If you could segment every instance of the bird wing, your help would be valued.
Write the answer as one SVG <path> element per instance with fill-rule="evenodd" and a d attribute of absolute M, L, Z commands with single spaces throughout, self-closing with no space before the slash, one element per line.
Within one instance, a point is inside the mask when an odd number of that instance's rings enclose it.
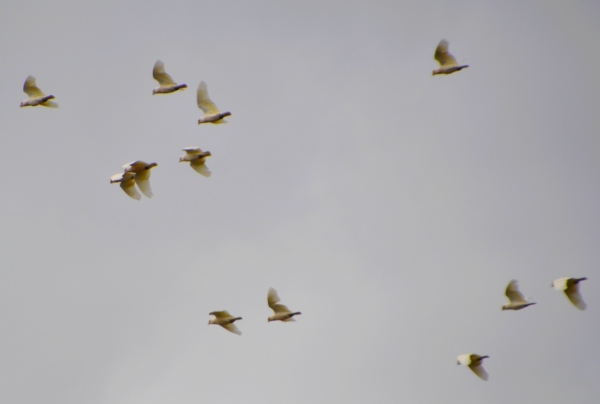
<path fill-rule="evenodd" d="M 234 323 L 229 323 L 227 324 L 222 324 L 221 326 L 227 330 L 235 334 L 239 335 L 243 334 L 241 332 Z"/>
<path fill-rule="evenodd" d="M 280 300 L 276 290 L 275 289 L 271 287 L 268 292 L 267 300 L 269 308 L 273 308 L 273 306 L 277 304 Z"/>
<path fill-rule="evenodd" d="M 153 195 L 150 185 L 149 181 L 150 173 L 150 169 L 144 169 L 144 170 L 137 172 L 135 176 L 135 180 L 140 190 L 146 197 L 151 198 Z"/>
<path fill-rule="evenodd" d="M 112 183 L 116 182 L 120 182 L 123 178 L 123 173 L 119 173 L 112 175 L 110 178 L 110 182 Z"/>
<path fill-rule="evenodd" d="M 134 161 L 130 163 L 123 165 L 122 167 L 125 171 L 126 172 L 134 172 L 136 173 L 142 170 L 146 167 L 147 163 L 143 161 L 137 160 L 139 161 Z"/>
<path fill-rule="evenodd" d="M 481 362 L 476 362 L 469 365 L 468 366 L 477 376 L 486 381 L 487 381 L 489 377 L 487 373 L 483 367 L 482 368 Z"/>
<path fill-rule="evenodd" d="M 135 187 L 135 181 L 134 177 L 124 177 L 120 182 L 120 186 L 127 195 L 134 199 L 138 200 L 142 199 L 140 194 Z"/>
<path fill-rule="evenodd" d="M 58 108 L 59 106 L 56 102 L 50 101 L 49 100 L 44 102 L 40 105 L 50 108 Z"/>
<path fill-rule="evenodd" d="M 277 304 L 270 305 L 271 309 L 276 313 L 289 313 L 291 312 L 286 305 L 281 304 L 277 303 Z"/>
<path fill-rule="evenodd" d="M 163 61 L 157 60 L 154 66 L 153 71 L 153 78 L 162 86 L 176 85 L 176 84 L 170 75 L 166 73 Z"/>
<path fill-rule="evenodd" d="M 31 75 L 26 78 L 23 88 L 23 91 L 31 98 L 41 97 L 45 95 L 37 86 L 36 83 L 36 79 L 32 76 Z"/>
<path fill-rule="evenodd" d="M 190 162 L 190 166 L 197 172 L 205 177 L 209 178 L 212 174 L 204 162 L 202 158 L 197 159 L 197 160 Z"/>
<path fill-rule="evenodd" d="M 511 280 L 508 285 L 505 293 L 509 300 L 514 303 L 519 302 L 527 302 L 527 301 L 518 289 L 518 282 L 515 280 Z"/>
<path fill-rule="evenodd" d="M 453 66 L 457 65 L 457 62 L 453 55 L 449 53 L 448 49 L 449 45 L 449 41 L 445 40 L 441 40 L 437 47 L 434 55 L 434 59 L 439 62 L 440 66 L 446 67 L 447 66 Z"/>
<path fill-rule="evenodd" d="M 574 282 L 569 282 L 570 280 L 567 283 L 568 285 L 564 292 L 568 298 L 575 306 L 581 310 L 585 310 L 587 306 L 579 292 L 579 284 Z"/>
<path fill-rule="evenodd" d="M 206 114 L 214 114 L 219 113 L 219 111 L 215 104 L 211 101 L 208 95 L 207 86 L 205 82 L 201 81 L 198 87 L 197 92 L 197 103 L 199 108 Z"/>
<path fill-rule="evenodd" d="M 220 319 L 233 317 L 225 310 L 221 310 L 223 311 L 214 311 L 208 314 L 211 315 L 212 315 Z"/>
<path fill-rule="evenodd" d="M 181 150 L 184 151 L 189 155 L 198 155 L 202 153 L 202 150 L 199 148 L 185 148 Z"/>

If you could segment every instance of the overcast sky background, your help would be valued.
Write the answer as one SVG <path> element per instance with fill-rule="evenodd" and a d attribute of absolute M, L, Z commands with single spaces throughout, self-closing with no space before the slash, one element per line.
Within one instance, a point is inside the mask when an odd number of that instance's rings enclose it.
<path fill-rule="evenodd" d="M 600 4 L 596 1 L 266 1 L 90 1 L 3 1 L 0 7 L 1 222 L 0 231 L 0 402 L 13 404 L 382 403 L 596 403 L 599 397 L 600 127 Z M 159 163 L 150 176 L 155 197 L 135 202 L 108 180 L 124 164 L 137 159 Z M 194 91 L 201 79 L 207 82 L 210 96 L 221 109 L 233 112 L 227 125 L 199 125 Z M 443 37 L 449 40 L 451 53 L 471 67 L 453 75 L 432 77 L 434 48 Z M 55 95 L 60 109 L 19 108 L 25 77 L 32 74 L 43 92 Z M 564 276 L 589 276 L 580 287 L 589 309 L 581 313 L 549 285 Z M 190 86 L 185 92 L 153 97 L 152 65 L 159 57 L 175 80 Z M 267 323 L 266 292 L 276 287 L 284 304 L 303 313 L 296 323 Z M 212 151 L 207 164 L 214 175 L 208 180 L 178 161 L 183 146 Z M 539 304 L 518 312 L 502 312 L 505 285 L 516 278 L 524 294 Z M 485 383 L 456 363 L 456 355 L 472 352 L 491 356 L 484 362 L 491 379 Z M 225 309 L 244 318 L 239 324 L 242 337 L 208 324 L 208 312 Z"/>

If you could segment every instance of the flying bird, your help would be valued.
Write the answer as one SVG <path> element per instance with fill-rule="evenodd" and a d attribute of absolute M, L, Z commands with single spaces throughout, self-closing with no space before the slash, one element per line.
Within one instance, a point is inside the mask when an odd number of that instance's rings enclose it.
<path fill-rule="evenodd" d="M 477 376 L 486 381 L 488 380 L 489 376 L 485 370 L 482 366 L 482 362 L 484 358 L 489 358 L 489 356 L 480 356 L 476 354 L 462 354 L 457 357 L 457 365 L 461 364 L 469 367 Z"/>
<path fill-rule="evenodd" d="M 26 78 L 23 88 L 23 91 L 28 95 L 28 99 L 25 100 L 20 103 L 20 107 L 31 106 L 36 106 L 41 105 L 47 107 L 54 108 L 58 108 L 58 104 L 50 100 L 56 98 L 52 95 L 46 95 L 37 87 L 36 83 L 36 79 L 31 75 Z"/>
<path fill-rule="evenodd" d="M 174 92 L 178 90 L 187 88 L 187 84 L 178 84 L 174 81 L 170 75 L 166 73 L 163 61 L 157 60 L 153 68 L 153 77 L 160 85 L 153 90 L 152 94 L 165 94 Z"/>
<path fill-rule="evenodd" d="M 128 172 L 124 173 L 118 173 L 110 177 L 110 183 L 120 182 L 120 186 L 127 195 L 134 199 L 139 200 L 141 199 L 141 194 L 137 190 L 135 186 L 135 179 L 136 174 L 132 172 Z"/>
<path fill-rule="evenodd" d="M 208 314 L 214 317 L 209 320 L 208 324 L 214 324 L 219 325 L 231 332 L 238 335 L 241 335 L 241 333 L 234 323 L 234 322 L 238 320 L 242 320 L 242 317 L 234 317 L 230 315 L 227 311 L 223 310 L 224 311 L 214 311 Z"/>
<path fill-rule="evenodd" d="M 231 115 L 230 111 L 221 113 L 213 102 L 210 100 L 207 89 L 207 84 L 203 81 L 201 81 L 198 87 L 197 92 L 197 103 L 199 108 L 204 112 L 204 116 L 198 120 L 198 124 L 205 123 L 211 123 L 215 124 L 228 123 L 223 118 Z"/>
<path fill-rule="evenodd" d="M 211 172 L 205 164 L 206 158 L 211 156 L 210 150 L 204 152 L 199 148 L 186 148 L 181 149 L 187 153 L 179 158 L 179 162 L 190 162 L 190 166 L 197 172 L 207 178 L 211 176 Z"/>
<path fill-rule="evenodd" d="M 509 303 L 502 306 L 502 310 L 519 310 L 532 305 L 537 304 L 533 302 L 529 302 L 527 299 L 526 300 L 518 288 L 518 282 L 515 280 L 511 280 L 506 288 L 505 295 L 509 298 Z"/>
<path fill-rule="evenodd" d="M 273 310 L 274 314 L 268 318 L 268 322 L 275 321 L 291 322 L 296 320 L 292 317 L 301 314 L 301 312 L 291 312 L 288 307 L 284 305 L 279 303 L 280 299 L 278 295 L 276 290 L 271 287 L 268 292 L 267 301 L 269 307 Z"/>
<path fill-rule="evenodd" d="M 150 169 L 158 165 L 155 163 L 147 163 L 139 160 L 127 164 L 122 167 L 125 173 L 135 173 L 135 181 L 140 190 L 146 197 L 151 198 L 153 195 L 152 191 L 150 187 L 149 179 L 150 175 Z"/>
<path fill-rule="evenodd" d="M 585 277 L 581 278 L 561 278 L 554 280 L 551 286 L 560 291 L 564 291 L 564 292 L 568 298 L 575 306 L 581 310 L 585 310 L 587 306 L 579 292 L 579 282 L 586 280 L 588 279 Z"/>
<path fill-rule="evenodd" d="M 437 47 L 434 55 L 434 59 L 440 64 L 440 67 L 432 71 L 432 75 L 441 74 L 450 74 L 457 71 L 460 71 L 461 69 L 469 67 L 468 65 L 459 65 L 454 56 L 448 52 L 449 42 L 445 39 L 440 41 Z"/>

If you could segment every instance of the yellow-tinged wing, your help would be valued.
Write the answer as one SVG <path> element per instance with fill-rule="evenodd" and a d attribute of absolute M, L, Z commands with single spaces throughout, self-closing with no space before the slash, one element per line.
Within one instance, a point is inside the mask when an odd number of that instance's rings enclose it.
<path fill-rule="evenodd" d="M 453 55 L 449 53 L 448 49 L 449 47 L 449 41 L 445 40 L 441 40 L 436 49 L 434 56 L 435 60 L 443 67 L 453 66 L 457 65 L 457 62 Z"/>
<path fill-rule="evenodd" d="M 149 181 L 150 175 L 150 169 L 143 169 L 145 170 L 138 171 L 135 176 L 135 180 L 140 190 L 146 197 L 151 198 L 153 195 L 150 185 Z"/>
<path fill-rule="evenodd" d="M 271 287 L 268 292 L 267 300 L 268 304 L 269 307 L 272 308 L 280 301 L 280 299 L 275 289 Z"/>
<path fill-rule="evenodd" d="M 579 291 L 579 284 L 574 282 L 571 278 L 567 282 L 567 287 L 564 291 L 568 298 L 575 306 L 581 310 L 585 310 L 587 306 L 582 297 Z"/>
<path fill-rule="evenodd" d="M 208 314 L 211 315 L 212 315 L 220 319 L 229 318 L 233 317 L 225 310 L 221 311 L 214 311 Z"/>
<path fill-rule="evenodd" d="M 511 302 L 527 302 L 527 301 L 522 294 L 518 289 L 518 282 L 515 280 L 511 280 L 506 289 L 505 293 Z"/>
<path fill-rule="evenodd" d="M 215 104 L 210 100 L 207 89 L 207 84 L 203 81 L 201 81 L 198 87 L 197 92 L 197 104 L 200 109 L 206 114 L 214 114 L 219 113 L 219 111 Z"/>
<path fill-rule="evenodd" d="M 176 84 L 170 75 L 166 73 L 163 61 L 157 60 L 154 66 L 153 71 L 153 78 L 162 86 L 176 85 Z"/>
<path fill-rule="evenodd" d="M 222 327 L 231 332 L 235 334 L 240 335 L 242 334 L 240 330 L 238 329 L 234 323 L 228 323 L 230 324 L 225 324 L 221 325 Z"/>
<path fill-rule="evenodd" d="M 31 98 L 43 97 L 45 94 L 37 87 L 36 83 L 36 79 L 32 76 L 31 75 L 26 78 L 23 88 L 23 91 Z"/>
<path fill-rule="evenodd" d="M 207 178 L 209 178 L 210 177 L 212 173 L 211 172 L 208 168 L 203 160 L 204 159 L 197 159 L 197 160 L 190 162 L 190 166 L 197 172 L 203 176 Z"/>

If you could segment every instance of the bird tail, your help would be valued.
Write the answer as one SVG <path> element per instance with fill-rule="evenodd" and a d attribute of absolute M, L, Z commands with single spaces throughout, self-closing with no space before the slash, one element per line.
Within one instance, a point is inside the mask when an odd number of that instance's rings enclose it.
<path fill-rule="evenodd" d="M 584 278 L 577 278 L 575 279 L 576 283 L 580 282 L 581 281 L 587 280 L 587 277 L 582 277 Z"/>
<path fill-rule="evenodd" d="M 179 84 L 181 85 L 177 85 L 175 88 L 175 90 L 183 89 L 187 88 L 187 85 L 185 84 Z"/>

